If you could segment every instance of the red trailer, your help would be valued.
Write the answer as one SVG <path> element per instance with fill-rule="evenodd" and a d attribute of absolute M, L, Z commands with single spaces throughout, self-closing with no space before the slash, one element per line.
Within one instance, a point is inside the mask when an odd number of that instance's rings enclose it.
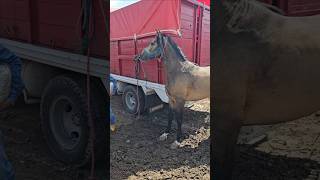
<path fill-rule="evenodd" d="M 307 16 L 311 15 L 320 14 L 320 1 L 318 0 L 261 0 L 261 1 L 275 6 L 281 8 L 279 9 L 283 10 L 286 16 Z"/>
<path fill-rule="evenodd" d="M 21 57 L 23 62 L 22 76 L 25 84 L 24 98 L 27 103 L 35 103 L 40 102 L 42 129 L 51 150 L 58 159 L 67 163 L 77 164 L 86 162 L 90 157 L 90 142 L 89 133 L 92 129 L 87 119 L 86 78 L 87 74 L 91 76 L 91 82 L 92 106 L 96 111 L 92 114 L 96 124 L 96 137 L 95 146 L 100 148 L 96 151 L 97 159 L 106 157 L 107 144 L 106 139 L 106 115 L 109 84 L 107 83 L 109 71 L 109 67 L 107 59 L 108 43 L 106 16 L 109 12 L 107 1 L 99 0 L 30 0 L 0 0 L 0 43 Z M 89 46 L 90 48 L 90 61 L 84 53 Z M 86 44 L 86 37 L 90 38 L 90 45 Z M 87 63 L 91 65 L 89 70 Z"/>
<path fill-rule="evenodd" d="M 4 38 L 30 43 L 36 45 L 40 45 L 44 47 L 49 47 L 53 49 L 57 49 L 75 53 L 81 53 L 81 51 L 83 40 L 82 24 L 83 12 L 82 1 L 73 0 L 69 1 L 59 0 L 52 1 L 48 0 L 41 0 L 37 1 L 31 0 L 0 0 L 0 36 Z M 92 18 L 94 18 L 94 33 L 92 39 L 91 55 L 95 57 L 102 57 L 105 59 L 107 55 L 107 48 L 106 43 L 107 41 L 106 20 L 104 16 L 110 11 L 105 7 L 102 15 L 100 4 L 99 0 L 92 0 L 93 11 Z"/>
<path fill-rule="evenodd" d="M 140 113 L 155 104 L 149 104 L 155 101 L 153 97 L 159 97 L 162 102 L 168 102 L 168 98 L 166 94 L 164 86 L 166 79 L 161 61 L 151 61 L 141 64 L 144 71 L 136 80 L 135 67 L 133 57 L 149 44 L 155 37 L 155 30 L 158 29 L 167 34 L 173 37 L 173 39 L 181 48 L 189 60 L 201 66 L 210 66 L 210 8 L 203 3 L 192 0 L 173 0 L 167 1 L 147 0 L 143 0 L 136 3 L 115 11 L 110 14 L 110 25 L 111 23 L 110 36 L 111 40 L 110 45 L 110 64 L 111 76 L 118 81 L 118 92 L 123 93 L 123 101 L 125 108 L 131 112 L 138 112 L 134 109 L 138 108 L 137 98 L 143 101 L 144 107 L 140 106 Z M 135 92 L 136 90 L 135 85 L 140 86 L 140 93 Z M 152 102 L 149 102 L 150 98 Z"/>

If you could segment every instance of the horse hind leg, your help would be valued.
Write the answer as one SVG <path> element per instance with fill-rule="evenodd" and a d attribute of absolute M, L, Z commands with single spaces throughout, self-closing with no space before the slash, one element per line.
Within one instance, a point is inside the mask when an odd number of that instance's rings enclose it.
<path fill-rule="evenodd" d="M 169 109 L 168 118 L 168 122 L 167 127 L 165 131 L 159 138 L 160 141 L 162 141 L 166 140 L 171 131 L 172 122 L 174 115 L 171 103 L 169 103 Z"/>
<path fill-rule="evenodd" d="M 221 117 L 216 117 L 213 126 L 214 127 L 213 132 L 213 141 L 211 145 L 213 153 L 213 164 L 214 166 L 212 180 L 218 180 L 222 179 L 225 180 L 232 180 L 232 174 L 234 163 L 236 144 L 239 133 L 241 126 L 240 120 L 226 118 L 222 119 Z"/>
<path fill-rule="evenodd" d="M 176 140 L 177 142 L 181 142 L 182 138 L 182 126 L 183 116 L 183 112 L 182 108 L 179 108 L 178 112 L 177 110 L 177 116 L 176 121 L 177 119 L 177 136 Z"/>

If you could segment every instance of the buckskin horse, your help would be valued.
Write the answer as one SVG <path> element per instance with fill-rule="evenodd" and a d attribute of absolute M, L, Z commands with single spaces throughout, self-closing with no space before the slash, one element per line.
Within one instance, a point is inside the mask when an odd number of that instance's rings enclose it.
<path fill-rule="evenodd" d="M 213 119 L 212 141 L 213 159 L 213 179 L 224 180 L 231 179 L 235 148 L 240 128 L 245 125 L 273 124 L 296 119 L 310 114 L 320 109 L 320 69 L 320 16 L 298 17 L 286 17 L 272 11 L 256 1 L 250 0 L 226 0 L 222 1 L 215 1 L 214 27 L 213 62 L 214 69 L 213 74 Z"/>
<path fill-rule="evenodd" d="M 136 60 L 150 60 L 160 58 L 164 64 L 166 76 L 167 77 L 165 86 L 169 100 L 169 105 L 168 124 L 166 129 L 164 133 L 160 136 L 160 140 L 166 140 L 169 133 L 170 134 L 173 117 L 175 117 L 177 124 L 177 136 L 175 141 L 171 144 L 171 148 L 175 148 L 179 147 L 182 139 L 182 131 L 181 129 L 183 117 L 183 112 L 184 106 L 186 101 L 194 101 L 204 99 L 210 97 L 210 66 L 205 67 L 201 67 L 194 64 L 188 60 L 181 50 L 177 45 L 172 39 L 172 38 L 164 34 L 159 31 L 157 31 L 156 37 L 140 54 L 135 57 Z"/>

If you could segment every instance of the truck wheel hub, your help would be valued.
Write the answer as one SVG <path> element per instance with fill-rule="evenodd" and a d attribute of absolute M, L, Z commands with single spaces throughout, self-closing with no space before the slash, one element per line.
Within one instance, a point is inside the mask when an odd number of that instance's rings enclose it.
<path fill-rule="evenodd" d="M 64 149 L 71 150 L 75 148 L 80 141 L 81 128 L 80 123 L 80 116 L 81 118 L 80 112 L 75 106 L 70 98 L 63 96 L 64 97 L 59 97 L 55 99 L 52 104 L 50 110 L 50 116 L 51 130 L 56 140 L 60 146 Z"/>

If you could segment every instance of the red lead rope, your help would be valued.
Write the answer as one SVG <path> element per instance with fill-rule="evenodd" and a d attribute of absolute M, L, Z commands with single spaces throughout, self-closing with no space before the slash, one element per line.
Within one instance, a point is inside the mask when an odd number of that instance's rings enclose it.
<path fill-rule="evenodd" d="M 87 108 L 88 118 L 90 125 L 91 130 L 90 133 L 90 138 L 91 144 L 90 142 L 91 148 L 91 170 L 89 179 L 92 180 L 96 179 L 95 178 L 95 145 L 94 147 L 95 141 L 95 125 L 92 117 L 91 108 L 91 98 L 90 83 L 91 85 L 90 77 L 91 79 L 90 72 L 90 48 L 88 48 L 87 55 Z"/>
<path fill-rule="evenodd" d="M 88 37 L 88 41 L 87 56 L 87 71 L 86 69 L 87 77 L 86 84 L 88 85 L 86 86 L 87 92 L 87 111 L 88 119 L 90 127 L 90 135 L 91 161 L 91 168 L 90 173 L 89 180 L 93 180 L 96 179 L 95 176 L 95 132 L 95 125 L 94 121 L 92 117 L 91 98 L 91 77 L 90 73 L 91 69 L 90 68 L 90 37 Z M 88 23 L 89 29 L 88 36 L 92 33 L 93 36 L 93 32 L 91 24 L 93 22 L 92 19 L 92 8 L 90 11 L 89 17 L 89 21 Z M 92 7 L 93 5 L 91 4 L 91 9 Z M 91 1 L 92 4 L 92 0 Z"/>

